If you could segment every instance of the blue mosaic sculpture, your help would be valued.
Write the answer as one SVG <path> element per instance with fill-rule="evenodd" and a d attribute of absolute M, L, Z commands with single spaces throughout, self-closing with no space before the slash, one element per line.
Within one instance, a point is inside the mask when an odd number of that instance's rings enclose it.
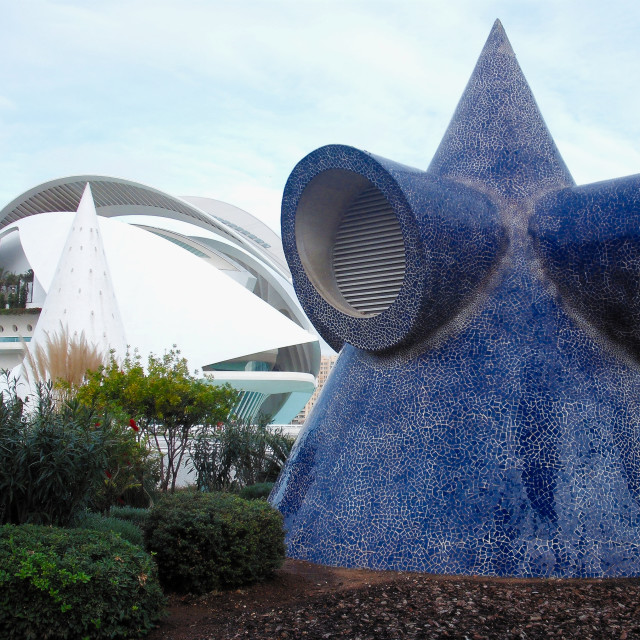
<path fill-rule="evenodd" d="M 289 555 L 323 564 L 453 574 L 578 577 L 640 575 L 640 369 L 640 176 L 576 187 L 548 131 L 500 23 L 496 22 L 441 144 L 426 173 L 349 147 L 333 145 L 316 150 L 295 166 L 284 191 L 282 218 L 283 240 L 298 296 L 316 328 L 341 354 L 270 498 L 284 515 Z"/>

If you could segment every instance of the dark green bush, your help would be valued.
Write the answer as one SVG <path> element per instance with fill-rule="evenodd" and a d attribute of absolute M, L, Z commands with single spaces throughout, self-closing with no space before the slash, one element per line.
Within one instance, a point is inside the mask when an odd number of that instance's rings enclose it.
<path fill-rule="evenodd" d="M 126 504 L 148 507 L 152 501 L 151 496 L 154 492 L 159 478 L 159 460 L 156 454 L 149 449 L 130 424 L 128 419 L 114 415 L 104 414 L 100 421 L 101 428 L 108 436 L 109 441 L 107 465 L 103 472 L 101 487 L 92 494 L 91 509 L 105 514 L 111 506 Z M 86 407 L 74 400 L 78 409 L 87 411 Z"/>
<path fill-rule="evenodd" d="M 112 506 L 109 512 L 109 516 L 112 518 L 116 518 L 121 520 L 131 522 L 142 529 L 147 518 L 149 510 L 145 508 L 140 508 L 128 506 L 118 507 Z"/>
<path fill-rule="evenodd" d="M 38 307 L 22 308 L 8 308 L 0 307 L 0 315 L 12 315 L 10 316 L 19 315 L 36 315 L 41 313 L 42 309 Z M 0 305 L 1 303 L 1 297 L 0 299 Z M 6 303 L 6 296 L 5 301 Z"/>
<path fill-rule="evenodd" d="M 29 413 L 15 391 L 15 382 L 7 379 L 8 390 L 3 391 L 0 406 L 0 523 L 23 523 L 67 525 L 76 513 L 87 505 L 96 489 L 102 485 L 108 458 L 107 453 L 110 445 L 109 434 L 95 423 L 95 416 L 87 411 L 67 406 L 56 407 L 50 384 L 40 385 L 33 409 Z"/>
<path fill-rule="evenodd" d="M 86 512 L 76 517 L 74 524 L 75 528 L 97 531 L 118 533 L 124 539 L 140 547 L 144 548 L 144 541 L 142 529 L 132 522 L 114 517 L 109 517 L 94 513 Z"/>
<path fill-rule="evenodd" d="M 239 495 L 242 498 L 248 500 L 253 500 L 263 498 L 268 498 L 274 485 L 274 482 L 266 482 L 262 483 L 259 483 L 247 486 L 240 490 Z"/>
<path fill-rule="evenodd" d="M 157 580 L 155 563 L 146 552 L 111 533 L 28 525 L 6 525 L 0 528 L 0 637 L 4 640 L 81 640 L 123 639 L 137 638 L 149 631 L 162 614 L 164 599 Z"/>
<path fill-rule="evenodd" d="M 165 496 L 150 512 L 145 527 L 146 548 L 155 553 L 158 564 L 161 583 L 174 591 L 198 594 L 222 588 L 235 587 L 263 580 L 282 565 L 285 553 L 284 536 L 281 514 L 264 501 L 247 501 L 230 494 L 189 492 Z"/>
<path fill-rule="evenodd" d="M 2 380 L 4 388 L 0 400 L 0 524 L 51 524 L 66 527 L 76 514 L 88 507 L 103 512 L 126 491 L 148 492 L 144 485 L 155 484 L 153 473 L 155 462 L 130 426 L 123 426 L 108 415 L 100 415 L 69 397 L 64 403 L 57 394 L 60 390 L 49 383 L 39 385 L 36 393 L 26 404 L 16 394 L 16 383 L 3 371 Z"/>

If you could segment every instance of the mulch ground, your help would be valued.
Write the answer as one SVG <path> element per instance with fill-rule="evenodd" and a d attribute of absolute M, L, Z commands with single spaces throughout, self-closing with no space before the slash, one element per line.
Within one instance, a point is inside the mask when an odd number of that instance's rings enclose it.
<path fill-rule="evenodd" d="M 469 640 L 513 638 L 640 639 L 640 579 L 592 580 L 531 580 L 437 576 L 413 573 L 379 572 L 326 567 L 288 559 L 271 581 L 239 590 L 208 594 L 202 597 L 172 596 L 167 619 L 148 636 L 149 640 L 315 639 L 346 638 L 355 640 L 456 638 Z"/>

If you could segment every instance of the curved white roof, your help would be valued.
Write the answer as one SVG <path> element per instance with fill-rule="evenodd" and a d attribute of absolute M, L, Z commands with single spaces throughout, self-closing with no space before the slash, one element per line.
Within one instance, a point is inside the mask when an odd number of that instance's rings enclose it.
<path fill-rule="evenodd" d="M 254 216 L 239 208 L 224 202 L 210 198 L 187 196 L 181 196 L 182 200 L 213 216 L 219 221 L 237 231 L 250 240 L 260 245 L 272 258 L 279 266 L 289 273 L 280 237 L 268 226 Z"/>
<path fill-rule="evenodd" d="M 187 201 L 167 194 L 152 187 L 124 179 L 97 175 L 79 175 L 52 180 L 37 186 L 23 193 L 0 210 L 0 229 L 16 221 L 39 213 L 61 211 L 76 211 L 86 184 L 90 182 L 97 213 L 104 218 L 130 214 L 160 216 L 183 220 L 225 236 L 276 267 L 286 278 L 290 276 L 279 242 L 274 245 L 274 238 L 278 238 L 276 234 L 248 213 L 231 205 L 207 198 L 188 198 L 206 205 L 206 211 Z M 229 219 L 226 225 L 221 219 Z"/>

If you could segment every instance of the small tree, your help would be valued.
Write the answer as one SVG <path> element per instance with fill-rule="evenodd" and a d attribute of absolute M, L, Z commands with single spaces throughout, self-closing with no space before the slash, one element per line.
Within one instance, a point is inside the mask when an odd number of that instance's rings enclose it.
<path fill-rule="evenodd" d="M 26 308 L 27 301 L 28 297 L 28 284 L 25 282 L 20 284 L 19 288 L 18 297 L 18 306 L 21 308 Z"/>
<path fill-rule="evenodd" d="M 162 356 L 149 355 L 146 371 L 142 365 L 140 356 L 136 351 L 132 356 L 129 352 L 121 366 L 113 357 L 109 364 L 90 374 L 85 384 L 79 388 L 77 397 L 82 402 L 101 411 L 119 412 L 131 421 L 131 425 L 160 455 L 160 490 L 174 492 L 178 473 L 195 428 L 199 426 L 208 427 L 226 419 L 237 399 L 237 393 L 228 386 L 215 386 L 190 374 L 187 363 L 175 346 Z"/>

